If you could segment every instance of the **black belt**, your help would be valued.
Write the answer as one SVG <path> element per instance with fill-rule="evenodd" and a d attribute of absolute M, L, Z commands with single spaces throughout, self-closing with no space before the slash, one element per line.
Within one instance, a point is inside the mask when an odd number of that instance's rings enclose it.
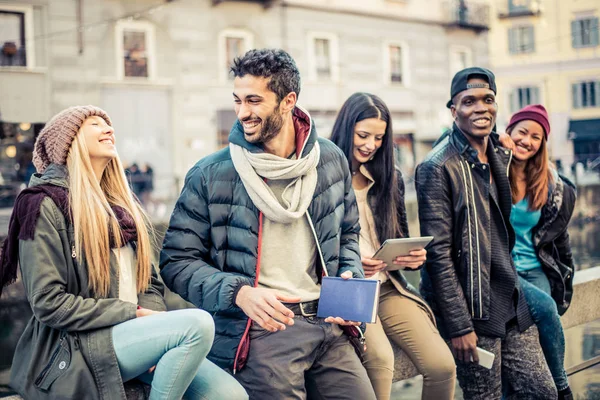
<path fill-rule="evenodd" d="M 290 310 L 296 315 L 301 315 L 307 317 L 316 316 L 319 302 L 317 299 L 312 301 L 305 302 L 299 303 L 283 303 L 284 306 Z"/>

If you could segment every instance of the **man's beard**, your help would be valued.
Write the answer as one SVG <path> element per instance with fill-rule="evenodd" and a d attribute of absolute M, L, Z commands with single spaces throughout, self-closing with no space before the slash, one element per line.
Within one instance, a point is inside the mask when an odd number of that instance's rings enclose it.
<path fill-rule="evenodd" d="M 279 104 L 267 118 L 266 118 L 258 135 L 250 137 L 246 137 L 246 140 L 251 143 L 267 143 L 279 134 L 283 126 L 283 118 L 279 111 Z"/>

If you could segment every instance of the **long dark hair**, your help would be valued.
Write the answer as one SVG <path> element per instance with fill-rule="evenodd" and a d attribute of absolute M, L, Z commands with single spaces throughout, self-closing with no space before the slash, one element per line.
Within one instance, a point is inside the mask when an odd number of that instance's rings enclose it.
<path fill-rule="evenodd" d="M 387 123 L 381 146 L 370 161 L 364 164 L 375 181 L 369 193 L 369 201 L 372 206 L 373 215 L 376 223 L 376 230 L 380 243 L 389 238 L 397 238 L 403 235 L 400 224 L 398 210 L 401 200 L 394 160 L 393 131 L 390 111 L 383 101 L 376 95 L 365 93 L 355 93 L 346 100 L 338 115 L 333 128 L 331 140 L 344 152 L 351 168 L 353 162 L 354 132 L 356 123 L 369 118 L 376 118 Z"/>

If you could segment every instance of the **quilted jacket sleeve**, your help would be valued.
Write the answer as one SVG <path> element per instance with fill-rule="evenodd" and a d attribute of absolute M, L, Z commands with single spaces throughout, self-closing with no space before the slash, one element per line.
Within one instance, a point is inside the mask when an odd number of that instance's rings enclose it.
<path fill-rule="evenodd" d="M 424 162 L 417 169 L 416 174 L 420 227 L 422 236 L 433 236 L 434 238 L 428 250 L 426 270 L 430 277 L 433 289 L 433 294 L 438 311 L 448 333 L 451 338 L 462 336 L 474 330 L 466 299 L 457 275 L 452 257 L 453 237 L 453 224 L 452 197 L 450 193 L 450 183 L 444 168 L 432 162 Z"/>
<path fill-rule="evenodd" d="M 352 188 L 352 179 L 348 169 L 344 171 L 344 180 L 345 184 L 344 195 L 344 206 L 345 214 L 342 223 L 342 230 L 340 244 L 340 260 L 338 276 L 344 272 L 350 270 L 355 278 L 364 278 L 364 271 L 362 267 L 358 240 L 360 231 L 358 206 L 357 205 L 354 192 Z"/>
<path fill-rule="evenodd" d="M 241 286 L 252 284 L 250 278 L 237 273 L 225 272 L 211 264 L 209 253 L 211 242 L 210 236 L 211 226 L 206 182 L 200 168 L 194 167 L 186 177 L 184 187 L 174 209 L 164 241 L 160 257 L 160 263 L 161 275 L 167 286 L 184 299 L 209 312 L 224 311 L 240 311 L 234 302 L 235 295 Z"/>

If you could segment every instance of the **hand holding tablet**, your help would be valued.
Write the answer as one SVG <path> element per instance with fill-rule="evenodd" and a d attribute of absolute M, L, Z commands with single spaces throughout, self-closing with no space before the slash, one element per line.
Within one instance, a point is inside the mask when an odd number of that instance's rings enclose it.
<path fill-rule="evenodd" d="M 410 256 L 411 251 L 423 250 L 433 239 L 432 235 L 426 237 L 407 238 L 393 239 L 389 239 L 385 241 L 373 256 L 372 259 L 380 260 L 387 264 L 386 271 L 393 271 L 401 269 L 414 269 L 394 262 L 399 257 L 408 257 L 410 260 Z"/>

